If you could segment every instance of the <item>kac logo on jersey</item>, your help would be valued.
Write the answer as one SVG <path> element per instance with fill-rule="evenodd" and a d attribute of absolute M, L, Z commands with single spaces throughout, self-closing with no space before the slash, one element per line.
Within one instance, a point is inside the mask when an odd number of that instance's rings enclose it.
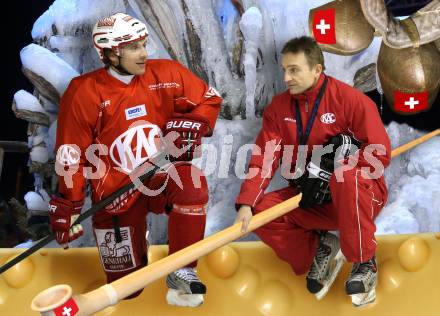
<path fill-rule="evenodd" d="M 321 114 L 320 120 L 322 123 L 327 124 L 332 124 L 336 122 L 336 118 L 335 114 L 331 113 L 326 113 L 322 115 Z"/>
<path fill-rule="evenodd" d="M 126 120 L 129 120 L 143 116 L 144 116 L 147 114 L 145 106 L 145 104 L 140 105 L 136 106 L 126 109 L 125 112 L 126 116 Z"/>
<path fill-rule="evenodd" d="M 158 152 L 155 141 L 160 135 L 160 130 L 158 126 L 150 123 L 144 123 L 132 127 L 117 138 L 115 139 L 110 148 L 110 156 L 112 160 L 117 166 L 121 168 L 123 172 L 130 173 L 149 158 Z"/>

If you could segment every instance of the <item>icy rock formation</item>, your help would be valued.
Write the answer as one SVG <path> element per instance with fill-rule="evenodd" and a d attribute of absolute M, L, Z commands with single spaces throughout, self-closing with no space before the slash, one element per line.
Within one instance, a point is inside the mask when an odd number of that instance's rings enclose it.
<path fill-rule="evenodd" d="M 44 125 L 49 125 L 49 117 L 46 111 L 41 105 L 36 97 L 29 93 L 23 90 L 20 90 L 14 94 L 13 100 L 12 109 L 17 117 L 28 121 L 34 123 Z"/>
<path fill-rule="evenodd" d="M 440 231 L 440 209 L 438 205 L 440 197 L 440 150 L 440 137 L 436 137 L 393 159 L 391 165 L 386 169 L 385 174 L 389 190 L 389 197 L 388 202 L 376 220 L 378 234 L 399 233 L 434 232 Z M 424 134 L 404 124 L 393 123 L 386 127 L 392 141 L 393 148 L 397 147 L 417 138 Z"/>
<path fill-rule="evenodd" d="M 47 49 L 35 44 L 31 44 L 22 49 L 21 54 L 21 59 L 23 66 L 23 70 L 25 74 L 42 95 L 46 97 L 53 102 L 58 103 L 61 95 L 63 94 L 71 80 L 73 78 L 79 75 L 68 63 Z"/>
<path fill-rule="evenodd" d="M 250 7 L 243 15 L 239 24 L 240 28 L 245 40 L 245 53 L 243 63 L 244 64 L 246 93 L 246 118 L 249 119 L 255 118 L 255 95 L 256 81 L 257 59 L 259 39 L 260 39 L 262 26 L 262 16 L 257 7 Z"/>
<path fill-rule="evenodd" d="M 44 193 L 46 193 L 43 198 L 43 195 L 33 191 L 27 192 L 24 197 L 24 199 L 26 203 L 26 207 L 31 211 L 36 211 L 34 210 L 41 211 L 47 211 L 48 207 L 49 198 L 47 194 L 44 190 L 41 190 L 40 192 L 44 191 Z"/>

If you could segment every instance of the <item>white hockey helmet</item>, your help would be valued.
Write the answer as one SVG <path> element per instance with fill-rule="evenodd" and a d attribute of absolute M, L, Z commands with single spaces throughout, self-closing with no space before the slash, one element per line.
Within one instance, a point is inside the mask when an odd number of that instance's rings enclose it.
<path fill-rule="evenodd" d="M 95 24 L 92 35 L 94 46 L 102 61 L 104 58 L 104 49 L 107 48 L 113 50 L 117 56 L 120 56 L 120 46 L 146 38 L 148 35 L 148 31 L 146 26 L 144 23 L 133 17 L 124 13 L 117 13 L 111 16 L 101 19 Z"/>

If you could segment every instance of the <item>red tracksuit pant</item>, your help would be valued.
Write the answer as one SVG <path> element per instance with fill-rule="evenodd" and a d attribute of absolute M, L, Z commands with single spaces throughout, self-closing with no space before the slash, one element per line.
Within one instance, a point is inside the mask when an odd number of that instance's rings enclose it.
<path fill-rule="evenodd" d="M 100 253 L 101 261 L 109 283 L 147 265 L 146 216 L 149 211 L 157 214 L 166 213 L 169 217 L 168 226 L 169 254 L 173 253 L 203 239 L 206 220 L 206 205 L 208 201 L 208 189 L 206 179 L 200 169 L 188 163 L 175 165 L 182 185 L 182 189 L 170 176 L 167 181 L 167 174 L 162 172 L 153 176 L 145 186 L 152 190 L 156 190 L 164 186 L 163 192 L 155 196 L 140 195 L 134 205 L 124 212 L 117 215 L 116 220 L 113 215 L 105 212 L 97 213 L 93 218 L 93 225 L 96 242 Z M 195 267 L 198 262 L 194 262 L 187 266 Z M 119 234 L 115 230 L 115 221 L 119 230 Z M 117 234 L 121 239 L 116 238 Z"/>
<path fill-rule="evenodd" d="M 337 182 L 335 177 L 331 177 L 330 188 L 333 202 L 308 209 L 298 208 L 254 231 L 263 242 L 270 246 L 281 259 L 289 263 L 294 271 L 298 275 L 308 272 L 316 252 L 319 240 L 318 230 L 338 230 L 340 234 L 340 242 L 342 251 L 349 262 L 364 262 L 374 256 L 377 244 L 374 234 L 376 229 L 374 220 L 379 213 L 386 201 L 386 193 L 382 192 L 376 180 L 364 179 L 359 169 L 344 171 L 344 182 Z M 288 187 L 283 189 L 265 194 L 261 201 L 257 204 L 253 212 L 258 213 L 267 209 L 298 194 L 297 188 Z"/>

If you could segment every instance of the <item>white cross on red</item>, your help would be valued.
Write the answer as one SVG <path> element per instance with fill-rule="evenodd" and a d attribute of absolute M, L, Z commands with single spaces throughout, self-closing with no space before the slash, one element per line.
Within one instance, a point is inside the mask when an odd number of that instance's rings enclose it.
<path fill-rule="evenodd" d="M 64 306 L 66 307 L 63 307 L 63 311 L 62 315 L 69 316 L 71 315 L 72 308 L 68 307 Z"/>
<path fill-rule="evenodd" d="M 319 32 L 323 35 L 324 34 L 326 34 L 326 30 L 331 28 L 330 24 L 326 24 L 324 19 L 321 19 L 320 22 L 320 24 L 318 24 L 317 23 L 316 28 L 321 31 Z"/>
<path fill-rule="evenodd" d="M 419 103 L 419 101 L 414 99 L 414 97 L 410 97 L 409 101 L 405 101 L 404 103 L 406 103 L 404 104 L 410 107 L 410 109 L 414 109 L 415 105 L 418 105 Z"/>

